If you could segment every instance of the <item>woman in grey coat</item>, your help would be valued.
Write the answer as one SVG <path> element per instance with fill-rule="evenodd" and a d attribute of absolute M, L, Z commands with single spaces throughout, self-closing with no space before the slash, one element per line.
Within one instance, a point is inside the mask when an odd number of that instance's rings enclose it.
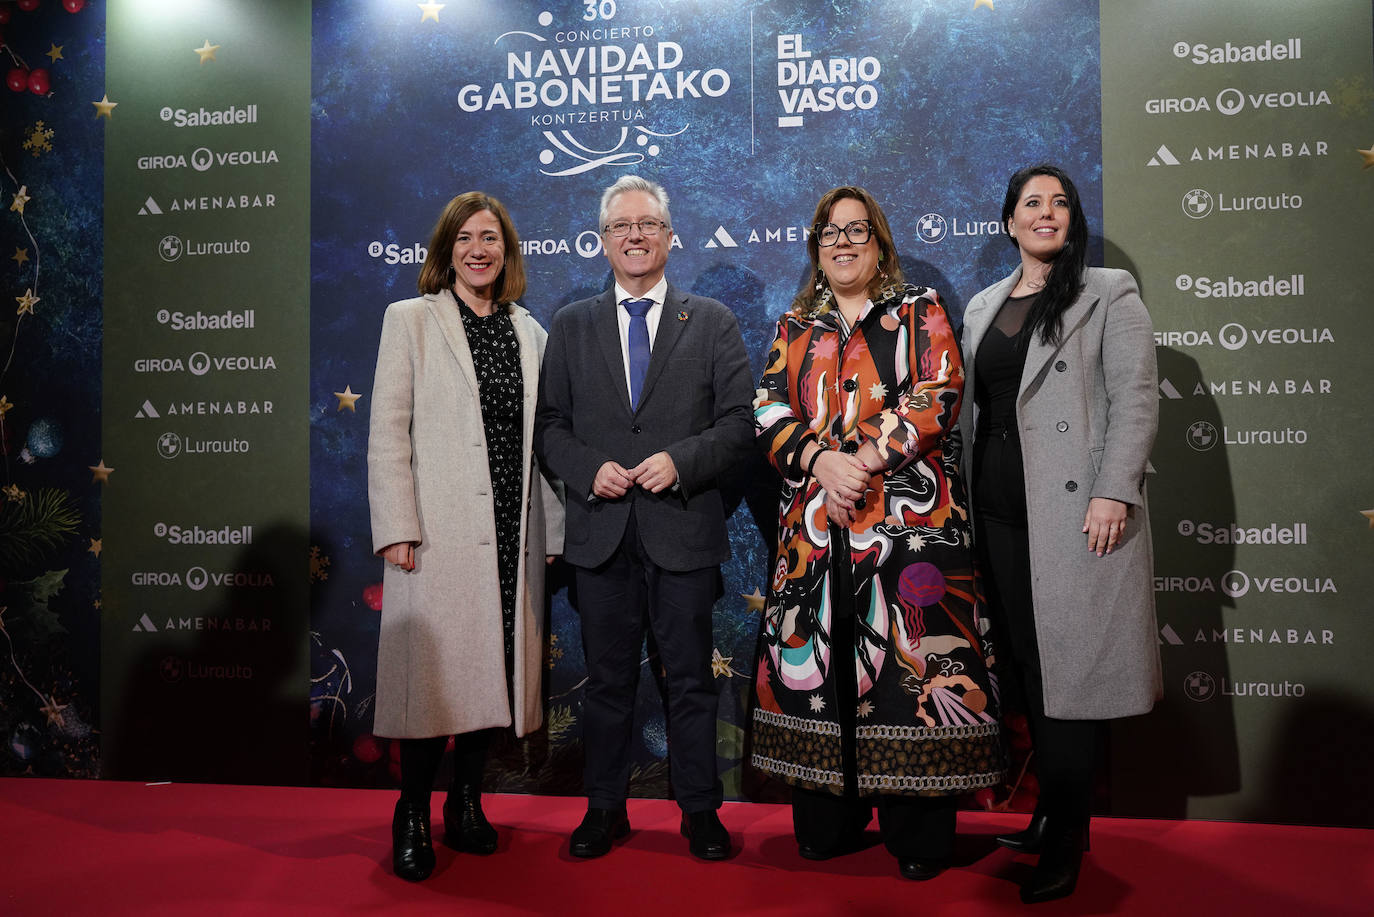
<path fill-rule="evenodd" d="M 1002 845 L 1041 856 L 1020 894 L 1027 903 L 1066 896 L 1073 891 L 1087 842 L 1095 756 L 1107 719 L 1146 713 L 1161 693 L 1145 476 L 1157 425 L 1157 374 L 1151 324 L 1133 278 L 1125 271 L 1085 267 L 1087 227 L 1075 187 L 1067 175 L 1053 166 L 1032 166 L 1012 175 L 1003 205 L 1003 223 L 1022 263 L 1010 276 L 977 294 L 966 309 L 963 342 L 967 390 L 975 396 L 961 416 L 979 560 L 998 643 L 1000 680 L 1008 706 L 1024 706 L 1030 725 L 1041 791 L 1029 829 L 997 838 Z"/>
<path fill-rule="evenodd" d="M 374 732 L 399 740 L 402 790 L 393 818 L 393 864 L 397 875 L 416 882 L 429 876 L 436 862 L 430 838 L 430 792 L 450 735 L 454 741 L 453 781 L 444 808 L 445 845 L 481 855 L 495 851 L 498 836 L 482 812 L 479 789 L 491 733 L 507 727 L 524 736 L 542 723 L 544 573 L 546 556 L 561 553 L 563 516 L 555 490 L 541 473 L 530 448 L 539 368 L 546 335 L 530 314 L 514 302 L 526 288 L 518 239 L 504 206 L 484 193 L 468 191 L 449 202 L 436 225 L 419 279 L 420 297 L 390 304 L 384 317 L 372 398 L 368 458 L 373 550 L 385 560 Z"/>

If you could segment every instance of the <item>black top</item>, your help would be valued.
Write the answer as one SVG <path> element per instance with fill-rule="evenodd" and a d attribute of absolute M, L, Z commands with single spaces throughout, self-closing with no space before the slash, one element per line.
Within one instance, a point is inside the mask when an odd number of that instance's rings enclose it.
<path fill-rule="evenodd" d="M 1026 296 L 1008 298 L 1001 307 L 979 346 L 975 359 L 975 387 L 974 396 L 979 412 L 977 435 L 1017 436 L 1017 426 L 1015 412 L 1016 400 L 1031 335 L 1025 330 L 1025 320 L 1039 293 Z"/>

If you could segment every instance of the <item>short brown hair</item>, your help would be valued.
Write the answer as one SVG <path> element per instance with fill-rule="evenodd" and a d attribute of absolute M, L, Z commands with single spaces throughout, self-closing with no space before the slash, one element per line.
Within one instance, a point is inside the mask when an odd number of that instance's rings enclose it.
<path fill-rule="evenodd" d="M 433 231 L 418 282 L 419 291 L 423 294 L 435 293 L 453 285 L 449 273 L 452 266 L 452 252 L 459 230 L 475 213 L 485 210 L 496 216 L 501 228 L 504 245 L 504 266 L 493 285 L 493 300 L 498 303 L 511 303 L 525 294 L 526 282 L 518 235 L 506 209 L 499 200 L 482 192 L 472 191 L 460 194 L 448 202 L 440 216 Z"/>
<path fill-rule="evenodd" d="M 890 228 L 884 213 L 876 201 L 865 189 L 855 186 L 840 186 L 827 191 L 818 202 L 807 239 L 807 251 L 813 269 L 793 301 L 792 310 L 802 316 L 814 312 L 818 292 L 815 287 L 820 281 L 818 230 L 828 221 L 831 209 L 842 199 L 856 199 L 866 208 L 873 236 L 879 247 L 881 269 L 868 284 L 868 291 L 870 299 L 877 300 L 884 289 L 904 282 Z"/>

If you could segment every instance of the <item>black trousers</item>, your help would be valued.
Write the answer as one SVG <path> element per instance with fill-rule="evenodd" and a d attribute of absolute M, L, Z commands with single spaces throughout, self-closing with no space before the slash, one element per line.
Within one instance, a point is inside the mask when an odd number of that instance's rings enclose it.
<path fill-rule="evenodd" d="M 449 737 L 438 736 L 430 738 L 400 740 L 401 795 L 404 800 L 428 807 L 432 790 Z M 488 729 L 454 735 L 454 768 L 450 789 L 451 793 L 465 786 L 480 787 L 491 736 L 498 730 Z"/>
<path fill-rule="evenodd" d="M 1023 709 L 1028 719 L 1034 751 L 1034 766 L 1041 786 L 1035 814 L 1060 820 L 1085 821 L 1090 817 L 1097 752 L 1105 730 L 1103 721 L 1059 719 L 1045 715 L 1043 677 L 1035 626 L 1027 527 L 980 518 L 975 519 L 983 579 L 997 642 L 997 668 L 1006 706 Z"/>
<path fill-rule="evenodd" d="M 836 547 L 832 567 L 835 601 L 831 632 L 833 677 L 836 690 L 836 707 L 840 730 L 844 785 L 842 794 L 793 787 L 792 798 L 794 834 L 799 844 L 824 852 L 839 853 L 851 846 L 872 818 L 873 808 L 877 808 L 881 835 L 886 849 L 900 859 L 947 861 L 952 854 L 956 825 L 956 796 L 928 797 L 886 794 L 861 796 L 858 791 L 856 755 L 857 689 L 854 653 L 855 633 L 854 585 L 846 532 L 831 525 L 831 544 Z"/>
<path fill-rule="evenodd" d="M 607 562 L 596 568 L 575 568 L 577 598 L 588 677 L 584 704 L 585 788 L 591 808 L 623 809 L 631 765 L 630 750 L 646 620 L 653 633 L 665 675 L 671 787 L 679 807 L 687 813 L 719 808 L 724 794 L 718 777 L 715 746 L 718 697 L 712 674 L 712 611 L 717 594 L 720 571 L 715 567 L 679 572 L 667 570 L 654 563 L 642 546 L 632 512 L 620 547 Z"/>

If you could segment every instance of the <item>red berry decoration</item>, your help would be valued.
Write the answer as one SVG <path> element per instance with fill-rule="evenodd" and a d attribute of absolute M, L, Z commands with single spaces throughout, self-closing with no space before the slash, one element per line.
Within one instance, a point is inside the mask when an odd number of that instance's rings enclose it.
<path fill-rule="evenodd" d="M 49 94 L 50 90 L 50 83 L 49 72 L 43 68 L 37 68 L 30 72 L 27 81 L 27 87 L 30 92 L 36 95 L 45 96 Z"/>
<path fill-rule="evenodd" d="M 74 14 L 79 12 L 84 8 L 85 0 L 63 0 L 63 6 L 68 12 Z"/>
<path fill-rule="evenodd" d="M 39 0 L 17 0 L 15 5 L 21 10 L 28 12 L 35 10 L 39 5 Z"/>
<path fill-rule="evenodd" d="M 383 603 L 383 583 L 374 583 L 363 588 L 362 595 L 365 604 L 374 611 L 381 611 Z"/>
<path fill-rule="evenodd" d="M 356 738 L 353 744 L 353 753 L 355 758 L 366 764 L 371 764 L 380 760 L 384 753 L 382 745 L 376 736 L 371 734 L 365 734 Z"/>
<path fill-rule="evenodd" d="M 29 72 L 25 69 L 21 67 L 15 67 L 8 71 L 6 83 L 10 90 L 16 92 L 24 92 L 28 87 L 28 82 Z"/>

